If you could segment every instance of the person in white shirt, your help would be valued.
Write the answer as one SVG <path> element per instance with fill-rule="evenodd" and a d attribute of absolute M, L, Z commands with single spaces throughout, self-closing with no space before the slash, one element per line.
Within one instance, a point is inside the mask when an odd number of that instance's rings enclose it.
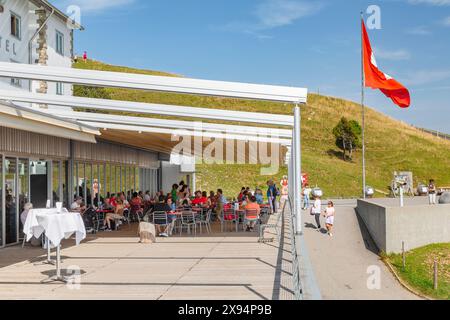
<path fill-rule="evenodd" d="M 309 208 L 310 194 L 311 196 L 312 189 L 308 186 L 310 185 L 306 184 L 304 189 L 303 190 L 303 196 L 304 200 L 303 205 L 303 209 L 306 210 Z"/>
<path fill-rule="evenodd" d="M 331 200 L 330 202 L 329 200 L 328 205 L 324 213 L 324 217 L 326 218 L 326 226 L 328 233 L 328 234 L 331 238 L 333 236 L 332 231 L 334 223 L 335 211 L 334 204 Z"/>
<path fill-rule="evenodd" d="M 317 228 L 320 232 L 321 228 L 320 220 L 321 210 L 321 201 L 319 197 L 315 197 L 315 200 L 312 208 L 311 209 L 311 214 L 315 216 L 315 220 L 317 225 Z"/>
<path fill-rule="evenodd" d="M 76 197 L 74 202 L 71 205 L 70 210 L 73 212 L 78 212 L 82 214 L 84 213 L 85 209 L 85 208 L 82 204 L 82 202 L 83 198 L 79 196 L 77 197 Z"/>

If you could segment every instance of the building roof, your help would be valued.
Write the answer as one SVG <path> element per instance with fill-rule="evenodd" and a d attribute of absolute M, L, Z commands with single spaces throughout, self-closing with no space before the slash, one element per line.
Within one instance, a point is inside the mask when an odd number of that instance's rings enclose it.
<path fill-rule="evenodd" d="M 43 7 L 47 9 L 48 10 L 53 11 L 54 9 L 54 14 L 65 22 L 70 22 L 75 29 L 84 30 L 84 27 L 75 21 L 70 18 L 70 17 L 46 0 L 29 0 L 38 7 Z"/>
<path fill-rule="evenodd" d="M 41 134 L 56 136 L 68 139 L 92 143 L 96 143 L 96 136 L 100 134 L 99 130 L 91 126 L 74 121 L 60 118 L 52 115 L 48 113 L 11 103 L 10 102 L 0 101 L 0 126 L 5 127 L 28 131 Z"/>

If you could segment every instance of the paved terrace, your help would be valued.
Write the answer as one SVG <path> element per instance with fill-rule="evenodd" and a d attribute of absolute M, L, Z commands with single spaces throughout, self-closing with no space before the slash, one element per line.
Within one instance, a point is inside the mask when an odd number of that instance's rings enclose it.
<path fill-rule="evenodd" d="M 74 265 L 81 268 L 81 289 L 72 290 L 62 283 L 42 284 L 42 281 L 55 274 L 54 266 L 41 264 L 45 257 L 45 251 L 40 248 L 24 247 L 16 246 L 0 250 L 0 299 L 176 299 L 192 299 L 196 300 L 219 299 L 225 300 L 229 299 L 244 300 L 254 299 L 267 300 L 275 299 L 288 300 L 293 298 L 288 220 L 286 218 L 281 242 L 263 244 L 257 243 L 257 233 L 220 233 L 220 224 L 213 226 L 213 234 L 194 237 L 187 237 L 157 238 L 157 243 L 144 245 L 139 243 L 136 234 L 137 225 L 123 226 L 122 231 L 91 235 L 79 246 L 74 246 L 74 240 L 64 241 L 61 255 L 63 260 L 62 270 Z M 265 237 L 275 237 L 273 231 L 269 230 Z"/>

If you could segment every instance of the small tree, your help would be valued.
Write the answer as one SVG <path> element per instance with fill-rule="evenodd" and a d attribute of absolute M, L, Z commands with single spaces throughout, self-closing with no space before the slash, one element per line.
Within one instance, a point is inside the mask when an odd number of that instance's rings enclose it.
<path fill-rule="evenodd" d="M 343 159 L 346 160 L 346 152 L 348 151 L 349 155 L 349 159 L 352 160 L 353 151 L 362 146 L 361 139 L 362 129 L 358 122 L 354 120 L 349 120 L 343 116 L 339 122 L 333 130 L 333 133 L 336 138 L 336 144 L 343 152 Z"/>

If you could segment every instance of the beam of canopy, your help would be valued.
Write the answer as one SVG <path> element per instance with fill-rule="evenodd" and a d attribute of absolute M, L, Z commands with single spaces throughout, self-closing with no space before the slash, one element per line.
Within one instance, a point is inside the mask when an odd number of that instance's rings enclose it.
<path fill-rule="evenodd" d="M 293 126 L 293 117 L 286 115 L 250 112 L 192 107 L 169 105 L 145 103 L 128 101 L 122 101 L 79 97 L 33 93 L 22 91 L 0 90 L 0 100 L 61 106 L 110 111 L 126 112 L 142 114 L 147 114 L 212 120 L 265 124 L 285 126 Z"/>
<path fill-rule="evenodd" d="M 228 97 L 285 102 L 292 103 L 306 103 L 307 99 L 307 89 L 303 88 L 231 82 L 193 79 L 188 78 L 156 76 L 136 74 L 89 70 L 33 65 L 0 62 L 0 76 L 34 80 L 40 80 L 92 86 L 112 87 L 158 91 Z"/>

